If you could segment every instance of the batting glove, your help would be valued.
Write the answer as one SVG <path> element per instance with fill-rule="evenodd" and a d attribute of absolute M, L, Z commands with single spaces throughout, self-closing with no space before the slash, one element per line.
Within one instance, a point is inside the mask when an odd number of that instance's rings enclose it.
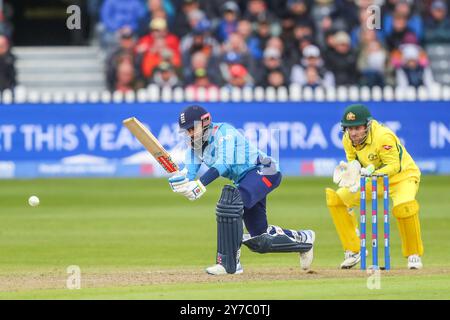
<path fill-rule="evenodd" d="M 177 193 L 182 193 L 184 190 L 185 185 L 189 182 L 189 180 L 186 176 L 187 170 L 182 170 L 180 173 L 180 174 L 174 176 L 168 179 L 169 183 L 170 186 L 173 191 Z"/>
<path fill-rule="evenodd" d="M 193 201 L 198 199 L 206 192 L 206 188 L 202 183 L 200 180 L 196 180 L 188 182 L 184 185 L 183 190 L 181 193 L 185 196 L 190 200 Z"/>

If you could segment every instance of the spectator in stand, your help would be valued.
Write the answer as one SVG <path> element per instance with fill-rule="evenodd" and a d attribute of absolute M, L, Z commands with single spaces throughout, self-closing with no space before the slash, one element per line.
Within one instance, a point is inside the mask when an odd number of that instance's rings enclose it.
<path fill-rule="evenodd" d="M 274 48 L 278 50 L 281 53 L 282 57 L 285 50 L 284 44 L 280 38 L 276 36 L 272 36 L 267 42 L 266 45 L 266 49 L 269 48 Z"/>
<path fill-rule="evenodd" d="M 386 42 L 387 46 L 390 51 L 397 49 L 404 43 L 407 38 L 412 39 L 414 38 L 413 42 L 418 44 L 418 40 L 416 35 L 412 29 L 408 27 L 407 23 L 409 18 L 402 13 L 394 13 L 392 25 L 392 31 L 386 35 Z"/>
<path fill-rule="evenodd" d="M 150 15 L 150 20 L 159 17 L 165 18 L 168 23 L 168 24 L 171 28 L 175 23 L 176 11 L 175 7 L 172 3 L 173 0 L 147 0 L 147 5 Z M 154 14 L 155 12 L 160 13 L 160 12 L 164 12 L 164 16 L 155 16 Z M 149 21 L 145 21 L 147 22 L 147 27 Z"/>
<path fill-rule="evenodd" d="M 356 66 L 356 53 L 352 50 L 349 35 L 344 31 L 339 31 L 334 36 L 333 43 L 334 47 L 329 50 L 326 54 L 325 59 L 327 69 L 331 71 L 334 75 L 336 86 L 347 85 L 354 85 L 358 83 L 358 74 Z"/>
<path fill-rule="evenodd" d="M 268 10 L 278 17 L 284 16 L 282 15 L 286 13 L 286 9 L 288 0 L 265 0 L 266 4 L 267 4 Z"/>
<path fill-rule="evenodd" d="M 100 17 L 101 15 L 101 22 L 104 29 L 101 38 L 101 44 L 103 48 L 107 49 L 112 47 L 117 44 L 118 40 L 117 32 L 124 27 L 128 27 L 132 29 L 134 33 L 138 34 L 140 30 L 141 22 L 147 18 L 148 13 L 148 9 L 142 1 L 138 0 L 105 0 L 101 8 Z"/>
<path fill-rule="evenodd" d="M 190 12 L 189 13 L 187 17 L 188 23 L 189 25 L 188 30 L 191 31 L 198 26 L 199 23 L 203 21 L 208 20 L 204 12 L 200 10 L 194 10 Z"/>
<path fill-rule="evenodd" d="M 205 12 L 207 17 L 212 21 L 213 25 L 215 25 L 222 19 L 223 11 L 223 7 L 225 3 L 229 1 L 230 0 L 199 0 L 200 4 L 200 8 Z"/>
<path fill-rule="evenodd" d="M 336 6 L 335 1 L 329 0 L 315 0 L 311 10 L 311 15 L 315 23 L 314 27 L 315 33 L 315 41 L 320 47 L 324 47 L 325 43 L 325 33 L 333 27 L 333 15 L 336 11 L 337 7 Z"/>
<path fill-rule="evenodd" d="M 139 62 L 136 58 L 134 50 L 135 50 L 136 40 L 132 30 L 128 27 L 123 27 L 119 32 L 119 46 L 110 54 L 106 60 L 106 71 L 107 85 L 110 90 L 114 90 L 115 85 L 116 81 L 117 69 L 118 65 L 124 60 L 128 60 L 135 68 L 135 75 L 137 79 L 141 79 L 139 67 Z"/>
<path fill-rule="evenodd" d="M 441 0 L 434 0 L 431 5 L 429 17 L 425 21 L 425 31 L 424 42 L 427 44 L 446 43 L 450 43 L 450 19 L 447 14 L 448 12 L 447 4 Z"/>
<path fill-rule="evenodd" d="M 217 38 L 221 43 L 227 41 L 229 37 L 232 33 L 236 32 L 237 28 L 237 22 L 239 17 L 240 11 L 238 6 L 235 2 L 231 1 L 227 1 L 223 6 L 223 17 L 219 23 L 217 29 Z"/>
<path fill-rule="evenodd" d="M 244 15 L 244 19 L 249 21 L 252 23 L 256 23 L 260 18 L 261 17 L 265 17 L 271 24 L 276 22 L 277 21 L 277 17 L 267 10 L 267 5 L 264 0 L 248 0 L 247 2 L 247 6 L 246 11 Z"/>
<path fill-rule="evenodd" d="M 375 39 L 363 45 L 358 55 L 358 59 L 357 64 L 358 70 L 361 75 L 360 81 L 360 85 L 369 87 L 378 86 L 383 87 L 386 83 L 386 76 L 388 53 L 383 47 L 380 42 Z"/>
<path fill-rule="evenodd" d="M 180 46 L 178 37 L 168 32 L 166 20 L 159 18 L 154 18 L 150 24 L 150 33 L 140 39 L 137 45 L 136 50 L 142 61 L 141 67 L 141 71 L 144 77 L 148 79 L 152 76 L 154 68 L 164 60 L 164 56 L 170 57 L 170 63 L 176 68 L 180 68 L 182 64 Z"/>
<path fill-rule="evenodd" d="M 115 91 L 117 91 L 125 93 L 136 90 L 143 87 L 142 84 L 138 82 L 135 76 L 135 71 L 134 67 L 132 63 L 126 60 L 125 60 L 119 64 L 117 70 L 115 87 Z"/>
<path fill-rule="evenodd" d="M 355 27 L 351 32 L 351 42 L 352 48 L 356 49 L 360 46 L 364 36 L 368 33 L 370 33 L 370 36 L 375 36 L 375 38 L 381 41 L 383 40 L 383 34 L 382 30 L 370 29 L 367 26 L 367 21 L 370 21 L 372 12 L 364 9 L 360 11 L 360 24 Z"/>
<path fill-rule="evenodd" d="M 392 13 L 387 13 L 383 15 L 384 19 L 383 24 L 383 32 L 387 35 L 391 34 L 393 30 L 393 24 L 394 16 L 398 15 L 406 17 L 406 22 L 408 29 L 412 31 L 415 35 L 419 43 L 423 37 L 423 22 L 421 17 L 417 14 L 412 11 L 411 1 L 405 0 L 398 0 L 394 6 L 394 9 Z"/>
<path fill-rule="evenodd" d="M 237 29 L 237 33 L 242 36 L 247 46 L 252 57 L 256 60 L 260 60 L 262 57 L 262 51 L 260 47 L 260 43 L 259 39 L 255 36 L 253 34 L 252 25 L 249 20 L 248 20 L 243 19 L 238 22 Z"/>
<path fill-rule="evenodd" d="M 203 88 L 208 89 L 213 88 L 218 89 L 217 85 L 211 82 L 208 75 L 207 70 L 202 68 L 200 68 L 195 70 L 194 75 L 194 82 L 190 84 L 187 88 L 194 89 Z"/>
<path fill-rule="evenodd" d="M 229 66 L 229 72 L 230 76 L 228 79 L 226 87 L 231 88 L 238 88 L 253 87 L 254 81 L 253 83 L 253 79 L 246 68 L 241 64 L 234 64 Z"/>
<path fill-rule="evenodd" d="M 295 21 L 296 24 L 310 25 L 312 28 L 314 25 L 314 21 L 311 19 L 310 14 L 310 10 L 312 3 L 312 1 L 304 0 L 288 0 L 287 3 L 287 7 L 288 11 L 292 16 Z"/>
<path fill-rule="evenodd" d="M 209 59 L 215 59 L 219 56 L 221 51 L 220 46 L 216 39 L 211 35 L 211 24 L 208 20 L 204 19 L 199 22 L 194 28 L 192 32 L 183 37 L 181 41 L 181 49 L 183 60 L 183 65 L 186 66 L 190 63 L 192 55 L 200 51 L 204 53 Z"/>
<path fill-rule="evenodd" d="M 322 59 L 320 54 L 320 50 L 317 46 L 313 45 L 309 45 L 303 49 L 302 58 L 299 64 L 295 65 L 292 69 L 290 78 L 292 83 L 296 83 L 302 86 L 308 85 L 308 72 L 316 74 L 314 83 L 318 84 L 325 87 L 332 87 L 335 83 L 333 74 L 325 68 L 323 59 Z M 311 68 L 315 69 L 312 71 L 307 71 Z"/>
<path fill-rule="evenodd" d="M 289 52 L 295 51 L 295 45 L 296 43 L 294 35 L 294 29 L 296 25 L 296 23 L 293 17 L 289 13 L 285 13 L 281 18 L 281 33 L 279 36 L 282 40 L 282 42 L 286 44 L 286 51 Z"/>
<path fill-rule="evenodd" d="M 268 46 L 264 52 L 263 57 L 263 64 L 259 69 L 259 73 L 257 73 L 256 81 L 257 85 L 267 87 L 268 85 L 269 74 L 274 70 L 282 72 L 283 76 L 283 79 L 288 79 L 288 69 L 284 66 L 280 49 L 274 46 Z"/>
<path fill-rule="evenodd" d="M 240 63 L 244 65 L 248 71 L 253 75 L 256 70 L 256 62 L 247 46 L 243 37 L 239 33 L 235 32 L 235 33 L 230 34 L 228 41 L 225 42 L 222 47 L 223 54 L 221 60 L 223 61 L 227 54 L 231 53 L 235 53 L 239 57 Z"/>
<path fill-rule="evenodd" d="M 3 10 L 0 9 L 0 35 L 4 35 L 9 39 L 11 39 L 13 33 L 14 27 L 12 22 L 11 22 L 14 13 L 11 4 L 3 2 L 3 6 L 2 8 Z"/>
<path fill-rule="evenodd" d="M 396 74 L 396 80 L 397 86 L 402 87 L 407 87 L 409 86 L 416 87 L 424 86 L 429 87 L 435 84 L 432 74 L 431 69 L 427 66 L 420 63 L 420 49 L 417 45 L 411 44 L 407 44 L 402 47 L 401 50 L 403 58 L 403 64 L 401 68 L 397 69 Z"/>
<path fill-rule="evenodd" d="M 308 87 L 314 89 L 318 87 L 324 86 L 322 81 L 321 80 L 318 69 L 312 66 L 306 68 L 305 73 L 305 82 L 302 87 Z"/>
<path fill-rule="evenodd" d="M 191 26 L 189 23 L 188 18 L 191 12 L 198 11 L 200 10 L 200 5 L 198 0 L 181 0 L 181 8 L 179 8 L 180 14 L 176 14 L 173 30 L 174 34 L 181 38 L 188 34 L 191 30 Z"/>
<path fill-rule="evenodd" d="M 222 84 L 220 76 L 220 72 L 216 63 L 210 60 L 208 56 L 202 51 L 198 51 L 192 55 L 190 63 L 183 69 L 184 73 L 184 82 L 190 84 L 195 82 L 195 75 L 197 71 L 201 69 L 206 70 L 208 79 L 214 84 Z"/>
<path fill-rule="evenodd" d="M 173 67 L 170 63 L 164 61 L 164 62 L 160 63 L 154 71 L 151 81 L 151 83 L 155 84 L 162 88 L 166 87 L 167 88 L 181 87 L 182 83 L 176 73 Z"/>
<path fill-rule="evenodd" d="M 289 42 L 283 41 L 286 45 L 286 53 L 285 57 L 286 65 L 291 68 L 300 61 L 302 57 L 302 53 L 304 48 L 309 45 L 314 44 L 314 34 L 312 26 L 310 24 L 306 23 L 307 24 L 300 22 L 295 25 L 293 32 L 294 40 Z"/>
<path fill-rule="evenodd" d="M 255 29 L 255 35 L 259 42 L 259 47 L 261 51 L 262 52 L 263 52 L 266 46 L 268 40 L 270 39 L 271 35 L 271 31 L 269 22 L 263 17 L 264 18 L 260 18 L 256 24 Z"/>
<path fill-rule="evenodd" d="M 0 92 L 6 89 L 13 89 L 16 85 L 15 57 L 10 51 L 10 47 L 8 38 L 4 35 L 0 35 Z"/>
<path fill-rule="evenodd" d="M 285 74 L 281 68 L 276 68 L 278 69 L 271 70 L 267 75 L 267 79 L 265 80 L 266 86 L 267 87 L 273 87 L 277 88 L 281 87 L 285 87 L 289 85 L 289 83 L 287 79 Z"/>

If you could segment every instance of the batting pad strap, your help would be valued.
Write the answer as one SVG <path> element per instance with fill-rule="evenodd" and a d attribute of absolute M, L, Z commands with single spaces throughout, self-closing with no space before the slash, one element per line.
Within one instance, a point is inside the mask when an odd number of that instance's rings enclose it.
<path fill-rule="evenodd" d="M 243 204 L 238 190 L 231 186 L 225 186 L 222 191 L 222 193 L 216 208 L 217 228 L 217 263 L 222 265 L 226 269 L 227 273 L 235 273 L 238 260 L 238 252 L 240 248 L 243 234 L 243 226 L 242 222 L 243 210 Z"/>
<path fill-rule="evenodd" d="M 312 243 L 305 243 L 297 241 L 293 239 L 285 234 L 281 234 L 277 233 L 273 235 L 267 233 L 263 233 L 263 234 L 256 236 L 244 241 L 243 244 L 247 246 L 250 250 L 259 253 L 265 253 L 278 252 L 282 253 L 291 252 L 305 252 L 309 251 L 312 247 Z"/>

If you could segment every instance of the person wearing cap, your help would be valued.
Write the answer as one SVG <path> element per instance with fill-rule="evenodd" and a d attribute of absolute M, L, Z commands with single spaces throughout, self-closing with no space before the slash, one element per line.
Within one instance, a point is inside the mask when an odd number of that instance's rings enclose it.
<path fill-rule="evenodd" d="M 106 60 L 106 75 L 107 85 L 110 90 L 114 90 L 116 80 L 117 68 L 120 62 L 124 60 L 124 59 L 130 61 L 131 64 L 135 66 L 135 76 L 137 79 L 141 79 L 140 69 L 138 65 L 138 59 L 136 59 L 135 51 L 136 43 L 136 38 L 131 28 L 125 27 L 118 31 L 120 37 L 119 42 L 119 46 L 113 51 L 109 54 Z"/>
<path fill-rule="evenodd" d="M 300 267 L 305 270 L 309 270 L 313 260 L 313 248 L 316 234 L 311 230 L 291 230 L 268 224 L 266 207 L 268 194 L 275 190 L 281 183 L 282 175 L 277 161 L 259 149 L 238 130 L 230 124 L 221 122 L 213 122 L 211 113 L 201 106 L 193 105 L 183 109 L 179 116 L 178 122 L 181 132 L 186 138 L 188 146 L 185 155 L 184 168 L 176 175 L 169 178 L 169 185 L 175 193 L 192 201 L 200 200 L 207 191 L 208 186 L 213 183 L 220 183 L 219 176 L 229 180 L 233 184 L 224 186 L 216 208 L 217 234 L 217 251 L 215 264 L 205 270 L 210 275 L 240 274 L 244 271 L 241 262 L 241 244 L 246 245 L 250 250 L 260 253 L 283 252 L 292 252 L 300 255 Z M 199 176 L 199 170 L 202 165 L 208 168 L 206 172 Z M 243 224 L 249 233 L 244 235 Z M 242 72 L 236 68 L 236 72 Z"/>
<path fill-rule="evenodd" d="M 450 19 L 448 15 L 448 10 L 446 2 L 441 0 L 434 0 L 430 7 L 429 16 L 425 21 L 425 29 L 424 42 L 427 44 L 437 44 L 450 43 Z"/>
<path fill-rule="evenodd" d="M 358 226 L 354 210 L 360 203 L 360 196 L 359 187 L 360 175 L 389 175 L 389 196 L 392 201 L 392 215 L 396 218 L 401 241 L 403 255 L 407 260 L 407 269 L 421 269 L 423 266 L 421 258 L 424 252 L 419 217 L 419 204 L 415 197 L 419 189 L 421 173 L 413 159 L 394 132 L 374 119 L 366 106 L 361 104 L 355 104 L 347 107 L 344 112 L 341 120 L 341 124 L 344 134 L 342 140 L 347 162 L 341 161 L 335 171 L 333 181 L 340 186 L 336 191 L 330 188 L 326 188 L 326 202 L 344 250 L 344 260 L 340 266 L 343 270 L 351 268 L 360 263 L 360 241 L 358 233 Z M 366 198 L 370 199 L 371 189 L 370 184 L 366 184 Z M 384 179 L 378 178 L 378 186 L 382 185 Z M 383 194 L 383 188 L 379 187 L 379 193 Z"/>
<path fill-rule="evenodd" d="M 240 14 L 240 10 L 237 4 L 233 1 L 228 1 L 223 4 L 222 10 L 223 8 L 223 14 L 222 18 L 219 23 L 216 30 L 216 36 L 220 43 L 222 43 L 228 40 L 229 36 L 237 30 L 237 22 Z"/>
<path fill-rule="evenodd" d="M 307 85 L 311 86 L 311 81 L 308 81 L 307 70 L 309 68 L 315 69 L 318 77 L 318 84 L 325 87 L 333 87 L 335 83 L 333 74 L 325 68 L 323 60 L 321 57 L 320 50 L 317 46 L 313 45 L 308 45 L 303 49 L 302 54 L 302 58 L 299 64 L 293 66 L 291 73 L 291 83 L 296 83 L 303 86 Z M 309 73 L 312 74 L 313 73 L 310 69 Z"/>
<path fill-rule="evenodd" d="M 176 73 L 173 67 L 170 63 L 164 61 L 159 64 L 155 69 L 151 78 L 150 83 L 155 84 L 162 88 L 166 87 L 167 88 L 181 87 L 182 83 Z"/>
<path fill-rule="evenodd" d="M 326 66 L 334 75 L 336 86 L 347 85 L 354 85 L 358 83 L 359 77 L 356 65 L 356 61 L 357 57 L 355 51 L 351 47 L 351 43 L 350 36 L 344 31 L 339 31 L 333 35 L 333 48 L 326 52 L 325 57 L 325 62 Z"/>
<path fill-rule="evenodd" d="M 241 64 L 231 64 L 233 65 L 229 65 L 228 72 L 227 83 L 224 87 L 235 88 L 253 87 L 254 82 L 252 77 L 249 73 L 245 66 Z"/>
<path fill-rule="evenodd" d="M 211 82 L 210 78 L 206 69 L 200 68 L 194 70 L 194 81 L 187 86 L 186 89 L 187 91 L 191 91 L 190 90 L 194 92 L 194 99 L 197 99 L 199 88 L 208 89 L 216 89 L 218 93 L 219 88 L 218 86 Z M 208 101 L 210 97 L 209 96 L 209 91 L 206 91 L 205 94 L 204 98 Z"/>
<path fill-rule="evenodd" d="M 182 60 L 180 48 L 180 42 L 177 36 L 168 31 L 167 21 L 162 18 L 153 18 L 150 23 L 150 33 L 140 38 L 136 47 L 136 51 L 141 61 L 142 61 L 141 68 L 143 74 L 146 78 L 150 78 L 152 76 L 154 68 L 167 57 L 171 60 L 169 61 L 176 69 L 182 66 Z"/>
<path fill-rule="evenodd" d="M 414 44 L 406 44 L 401 47 L 402 61 L 402 66 L 396 70 L 396 83 L 398 87 L 404 87 L 402 88 L 411 87 L 418 87 L 423 86 L 430 87 L 435 84 L 432 73 L 431 68 L 425 65 L 422 65 L 420 61 L 421 48 Z"/>
<path fill-rule="evenodd" d="M 270 73 L 275 70 L 279 71 L 283 74 L 283 78 L 288 82 L 288 70 L 285 66 L 282 59 L 282 55 L 279 49 L 274 47 L 269 46 L 264 50 L 263 55 L 262 64 L 260 68 L 258 68 L 258 72 L 256 74 L 256 79 L 257 85 L 265 87 L 269 86 L 268 81 Z"/>

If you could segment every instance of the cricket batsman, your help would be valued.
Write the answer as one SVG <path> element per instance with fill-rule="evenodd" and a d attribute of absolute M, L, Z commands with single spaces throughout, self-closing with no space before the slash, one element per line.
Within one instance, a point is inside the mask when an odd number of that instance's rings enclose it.
<path fill-rule="evenodd" d="M 334 182 L 338 183 L 341 187 L 336 191 L 330 188 L 326 188 L 326 201 L 335 226 L 345 252 L 345 258 L 340 267 L 344 269 L 353 268 L 360 260 L 360 242 L 357 221 L 352 208 L 359 206 L 359 187 L 360 175 L 387 174 L 389 178 L 389 195 L 393 203 L 392 213 L 396 219 L 401 239 L 403 256 L 408 260 L 407 265 L 409 269 L 422 269 L 421 257 L 424 251 L 422 242 L 419 215 L 419 204 L 416 199 L 420 181 L 421 172 L 410 155 L 393 132 L 373 119 L 367 107 L 361 104 L 347 106 L 344 112 L 341 122 L 344 133 L 342 141 L 348 163 L 341 162 L 335 170 Z M 367 186 L 367 200 L 371 187 Z M 377 181 L 381 186 L 382 177 Z M 378 188 L 379 191 L 383 192 L 383 188 Z M 356 174 L 350 173 L 356 169 Z M 353 180 L 349 182 L 343 180 Z"/>
<path fill-rule="evenodd" d="M 309 269 L 313 259 L 313 245 L 315 238 L 315 233 L 311 230 L 290 230 L 267 224 L 266 203 L 267 195 L 280 185 L 282 176 L 277 162 L 259 150 L 246 139 L 239 131 L 229 124 L 212 122 L 211 114 L 201 106 L 193 105 L 184 109 L 179 116 L 179 128 L 186 133 L 190 146 L 186 152 L 183 174 L 169 178 L 169 183 L 173 191 L 186 197 L 190 200 L 197 200 L 205 193 L 208 185 L 221 176 L 231 180 L 234 184 L 224 186 L 216 206 L 217 236 L 217 247 L 216 264 L 206 269 L 207 273 L 212 275 L 237 274 L 244 272 L 240 261 L 240 249 L 242 242 L 251 250 L 259 253 L 282 252 L 298 252 L 300 256 L 300 265 L 302 269 Z M 201 177 L 197 177 L 202 162 L 209 168 Z M 243 223 L 249 233 L 244 240 Z"/>

